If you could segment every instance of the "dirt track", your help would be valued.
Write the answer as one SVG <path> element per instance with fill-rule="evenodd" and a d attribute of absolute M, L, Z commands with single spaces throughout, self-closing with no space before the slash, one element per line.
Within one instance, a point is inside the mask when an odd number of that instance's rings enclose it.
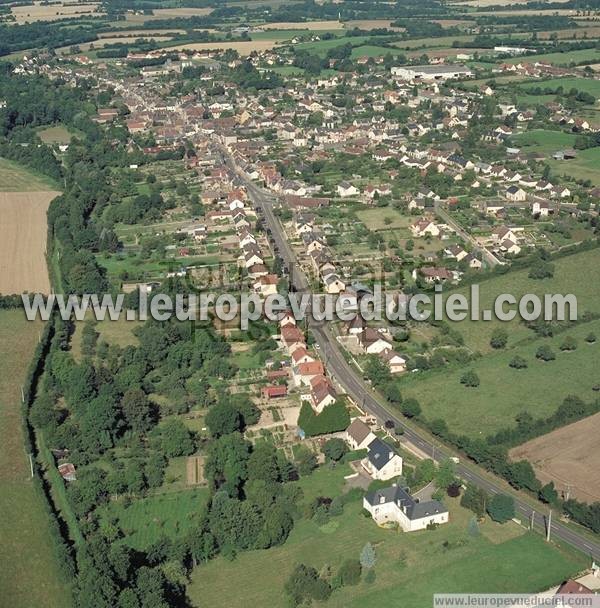
<path fill-rule="evenodd" d="M 600 501 L 600 413 L 599 413 L 530 441 L 511 450 L 510 455 L 512 460 L 525 459 L 530 461 L 539 479 L 544 483 L 553 481 L 560 494 L 570 491 L 570 495 L 586 502 Z"/>
<path fill-rule="evenodd" d="M 0 294 L 9 294 L 27 292 L 36 292 L 49 293 L 50 287 L 45 256 L 47 233 L 47 221 L 46 214 L 50 201 L 57 196 L 59 192 L 45 191 L 43 192 L 0 192 Z"/>

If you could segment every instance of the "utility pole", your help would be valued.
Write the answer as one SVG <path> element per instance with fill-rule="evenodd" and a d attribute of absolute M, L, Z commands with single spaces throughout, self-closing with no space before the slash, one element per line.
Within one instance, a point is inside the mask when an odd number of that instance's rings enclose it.
<path fill-rule="evenodd" d="M 550 508 L 547 525 L 546 541 L 549 542 L 550 540 L 551 533 L 552 517 L 552 511 Z"/>
<path fill-rule="evenodd" d="M 530 530 L 532 530 L 534 529 L 535 517 L 535 512 L 536 511 L 532 510 L 530 521 Z"/>
<path fill-rule="evenodd" d="M 29 459 L 30 465 L 31 477 L 33 480 L 34 475 L 33 462 L 31 453 L 29 453 Z"/>

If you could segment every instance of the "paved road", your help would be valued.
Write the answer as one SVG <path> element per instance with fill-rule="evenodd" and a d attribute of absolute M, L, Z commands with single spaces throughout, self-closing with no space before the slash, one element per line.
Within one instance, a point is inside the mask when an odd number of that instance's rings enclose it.
<path fill-rule="evenodd" d="M 374 415 L 381 421 L 392 420 L 398 428 L 402 428 L 404 432 L 402 438 L 435 460 L 441 460 L 457 455 L 445 448 L 441 448 L 407 424 L 393 412 L 377 397 L 372 388 L 365 383 L 360 375 L 346 360 L 337 341 L 332 335 L 326 323 L 316 321 L 309 317 L 308 324 L 320 349 L 329 374 L 363 409 Z M 290 279 L 296 290 L 301 293 L 308 291 L 308 282 L 296 260 L 295 255 L 287 240 L 281 224 L 273 211 L 274 196 L 255 184 L 237 167 L 228 153 L 224 149 L 226 163 L 241 177 L 256 208 L 260 208 L 267 224 L 271 231 L 273 240 L 285 265 L 289 269 Z M 551 525 L 551 536 L 565 542 L 600 562 L 600 542 L 591 540 L 554 520 Z M 459 463 L 456 468 L 457 474 L 463 479 L 485 489 L 489 494 L 507 493 L 505 483 L 490 480 L 490 476 L 479 473 L 475 467 L 467 467 Z M 531 521 L 533 508 L 514 494 L 517 516 L 524 523 Z M 547 529 L 546 515 L 535 511 L 534 520 L 535 529 L 545 534 Z M 539 504 L 540 509 L 546 508 Z"/>
<path fill-rule="evenodd" d="M 462 228 L 450 215 L 442 206 L 440 202 L 436 200 L 434 207 L 436 214 L 460 236 L 464 240 L 470 243 L 476 251 L 480 251 L 485 260 L 490 267 L 495 267 L 502 262 L 493 254 L 484 247 L 481 246 L 474 237 Z"/>

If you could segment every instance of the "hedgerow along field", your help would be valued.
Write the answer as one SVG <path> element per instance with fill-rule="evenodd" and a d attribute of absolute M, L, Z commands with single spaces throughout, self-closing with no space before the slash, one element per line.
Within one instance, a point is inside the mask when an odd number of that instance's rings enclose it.
<path fill-rule="evenodd" d="M 0 587 L 3 599 L 10 598 L 10 607 L 15 608 L 67 608 L 71 605 L 69 590 L 60 581 L 58 567 L 55 561 L 48 525 L 48 517 L 43 504 L 44 498 L 36 492 L 31 479 L 28 457 L 24 450 L 21 415 L 21 388 L 42 327 L 42 323 L 26 321 L 22 310 L 2 310 L 0 314 L 0 446 L 0 536 L 2 543 L 0 554 Z"/>

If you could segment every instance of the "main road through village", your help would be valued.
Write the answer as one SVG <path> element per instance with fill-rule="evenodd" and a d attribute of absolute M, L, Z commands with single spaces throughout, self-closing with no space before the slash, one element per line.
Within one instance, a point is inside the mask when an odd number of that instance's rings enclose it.
<path fill-rule="evenodd" d="M 321 351 L 329 374 L 362 409 L 377 417 L 380 422 L 391 420 L 396 426 L 403 429 L 403 440 L 437 461 L 454 456 L 446 447 L 441 447 L 415 429 L 393 413 L 364 381 L 361 374 L 348 363 L 342 354 L 338 343 L 325 323 L 314 320 L 308 314 L 308 324 Z M 291 283 L 297 292 L 306 293 L 309 289 L 309 284 L 289 244 L 282 226 L 273 210 L 275 198 L 271 193 L 253 183 L 236 163 L 228 150 L 222 146 L 221 150 L 225 162 L 237 175 L 247 190 L 255 207 L 263 217 L 271 233 L 271 243 L 289 273 Z M 533 523 L 534 528 L 545 535 L 548 529 L 548 510 L 539 503 L 537 509 L 507 488 L 506 484 L 488 473 L 480 472 L 477 467 L 458 464 L 455 471 L 461 478 L 482 488 L 491 494 L 510 493 L 514 496 L 517 516 L 525 524 Z M 550 524 L 551 538 L 559 540 L 579 550 L 600 564 L 600 543 L 571 527 L 553 519 Z"/>

